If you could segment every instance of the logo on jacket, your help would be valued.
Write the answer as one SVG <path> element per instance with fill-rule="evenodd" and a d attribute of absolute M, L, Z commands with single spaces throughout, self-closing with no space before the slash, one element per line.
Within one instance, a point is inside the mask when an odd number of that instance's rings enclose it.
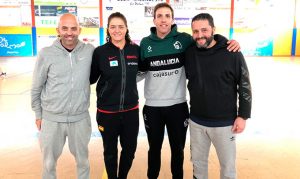
<path fill-rule="evenodd" d="M 152 47 L 150 46 L 148 46 L 147 50 L 149 51 L 147 52 L 152 52 Z"/>
<path fill-rule="evenodd" d="M 85 57 L 79 57 L 78 60 L 80 61 L 85 59 Z"/>
<path fill-rule="evenodd" d="M 112 60 L 116 58 L 118 56 L 111 56 L 113 57 L 108 57 L 109 60 Z"/>
<path fill-rule="evenodd" d="M 98 127 L 99 131 L 104 132 L 104 127 L 99 125 Z"/>
<path fill-rule="evenodd" d="M 137 56 L 133 55 L 127 55 L 126 58 L 129 59 L 137 59 Z"/>
<path fill-rule="evenodd" d="M 114 61 L 110 61 L 110 67 L 113 67 L 118 66 L 118 61 L 116 60 L 112 60 Z"/>
<path fill-rule="evenodd" d="M 173 44 L 175 49 L 182 49 L 182 44 L 178 41 L 177 41 Z"/>
<path fill-rule="evenodd" d="M 128 63 L 127 64 L 127 65 L 132 66 L 137 66 L 139 64 L 136 62 L 130 62 Z"/>

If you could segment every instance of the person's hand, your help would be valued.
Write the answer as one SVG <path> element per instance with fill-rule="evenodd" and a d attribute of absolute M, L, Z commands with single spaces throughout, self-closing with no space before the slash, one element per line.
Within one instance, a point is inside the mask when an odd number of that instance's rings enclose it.
<path fill-rule="evenodd" d="M 41 129 L 42 119 L 36 119 L 35 123 L 36 123 L 37 128 L 40 132 Z"/>
<path fill-rule="evenodd" d="M 227 50 L 231 52 L 231 51 L 235 52 L 240 51 L 241 48 L 240 47 L 239 43 L 235 40 L 228 40 L 227 43 L 228 45 Z"/>
<path fill-rule="evenodd" d="M 237 117 L 235 120 L 235 121 L 232 128 L 232 132 L 238 134 L 238 133 L 242 133 L 244 131 L 246 124 L 246 120 L 241 117 Z"/>

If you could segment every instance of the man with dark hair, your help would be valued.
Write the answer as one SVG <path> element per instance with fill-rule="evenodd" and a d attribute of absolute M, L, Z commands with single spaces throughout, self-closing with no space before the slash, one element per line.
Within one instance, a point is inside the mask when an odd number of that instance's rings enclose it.
<path fill-rule="evenodd" d="M 154 21 L 155 27 L 151 27 L 151 34 L 147 37 L 143 38 L 140 44 L 141 48 L 142 71 L 148 72 L 145 76 L 145 91 L 144 93 L 146 100 L 143 110 L 144 121 L 148 139 L 149 146 L 148 157 L 148 170 L 147 175 L 149 179 L 158 179 L 161 163 L 161 149 L 164 137 L 164 129 L 167 128 L 168 136 L 171 149 L 171 168 L 173 179 L 183 179 L 183 171 L 184 151 L 189 114 L 186 99 L 186 79 L 184 65 L 184 53 L 186 49 L 193 41 L 191 36 L 186 33 L 181 33 L 177 31 L 177 27 L 174 23 L 174 13 L 172 7 L 167 3 L 159 3 L 154 8 Z M 240 45 L 235 41 L 231 41 L 230 49 L 238 50 Z"/>
<path fill-rule="evenodd" d="M 190 95 L 190 123 L 191 157 L 193 164 L 193 171 L 194 179 L 208 179 L 208 159 L 211 143 L 213 144 L 216 150 L 221 168 L 220 179 L 236 179 L 236 169 L 235 165 L 236 155 L 236 134 L 243 132 L 245 128 L 247 118 L 250 118 L 251 112 L 251 103 L 252 97 L 251 92 L 251 88 L 247 66 L 243 56 L 241 52 L 231 53 L 226 50 L 226 40 L 214 35 L 215 29 L 213 18 L 210 14 L 202 13 L 195 16 L 192 20 L 192 33 L 195 44 L 188 48 L 185 55 L 185 67 L 188 81 L 188 88 Z"/>

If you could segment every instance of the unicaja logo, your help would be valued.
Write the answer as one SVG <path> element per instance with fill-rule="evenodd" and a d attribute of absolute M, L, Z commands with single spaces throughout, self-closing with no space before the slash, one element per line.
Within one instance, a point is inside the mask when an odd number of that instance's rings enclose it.
<path fill-rule="evenodd" d="M 148 48 L 148 52 L 152 52 L 152 47 L 150 46 L 148 46 L 147 50 Z"/>
<path fill-rule="evenodd" d="M 177 41 L 173 44 L 175 49 L 182 49 L 182 44 L 178 41 Z"/>

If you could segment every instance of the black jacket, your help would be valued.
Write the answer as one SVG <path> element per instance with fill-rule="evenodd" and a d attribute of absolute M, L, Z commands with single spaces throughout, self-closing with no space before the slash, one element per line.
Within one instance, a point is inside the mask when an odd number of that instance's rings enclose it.
<path fill-rule="evenodd" d="M 200 49 L 195 45 L 193 45 L 187 49 L 186 54 L 185 68 L 189 82 L 188 83 L 188 89 L 190 93 L 191 118 L 198 119 L 200 124 L 213 127 L 227 126 L 232 125 L 236 117 L 239 116 L 246 119 L 251 117 L 251 88 L 247 66 L 242 53 L 238 52 L 230 52 L 226 49 L 228 40 L 220 36 L 215 36 L 216 43 L 213 47 L 206 49 Z"/>
<path fill-rule="evenodd" d="M 138 70 L 138 63 L 140 60 L 140 51 L 139 46 L 134 44 L 128 43 L 124 46 L 123 50 L 121 50 L 110 42 L 98 47 L 94 50 L 91 67 L 90 83 L 92 84 L 98 81 L 96 88 L 97 96 L 97 107 L 98 109 L 116 112 L 125 110 L 130 109 L 138 105 L 138 94 L 136 81 L 136 77 Z"/>

